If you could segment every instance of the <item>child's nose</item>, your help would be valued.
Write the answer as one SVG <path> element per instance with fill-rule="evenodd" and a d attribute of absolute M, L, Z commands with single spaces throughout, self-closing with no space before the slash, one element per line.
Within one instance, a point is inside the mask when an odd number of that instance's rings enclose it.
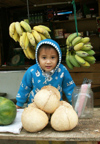
<path fill-rule="evenodd" d="M 47 59 L 47 63 L 50 63 L 50 59 Z"/>

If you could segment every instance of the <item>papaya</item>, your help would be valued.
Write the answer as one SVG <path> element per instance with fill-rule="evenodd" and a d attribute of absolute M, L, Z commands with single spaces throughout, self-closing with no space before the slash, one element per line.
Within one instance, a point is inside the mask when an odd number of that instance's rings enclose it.
<path fill-rule="evenodd" d="M 13 101 L 7 98 L 3 97 L 0 96 L 0 125 L 8 125 L 12 123 L 13 123 L 13 122 L 15 119 L 17 112 L 17 111 L 16 107 Z"/>

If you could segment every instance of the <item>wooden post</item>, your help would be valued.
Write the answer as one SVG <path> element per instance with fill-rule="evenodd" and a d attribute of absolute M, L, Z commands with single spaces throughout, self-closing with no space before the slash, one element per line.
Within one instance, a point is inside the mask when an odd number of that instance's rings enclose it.
<path fill-rule="evenodd" d="M 2 65 L 1 58 L 1 46 L 0 49 L 0 67 Z"/>
<path fill-rule="evenodd" d="M 98 14 L 100 17 L 100 0 L 98 0 Z"/>

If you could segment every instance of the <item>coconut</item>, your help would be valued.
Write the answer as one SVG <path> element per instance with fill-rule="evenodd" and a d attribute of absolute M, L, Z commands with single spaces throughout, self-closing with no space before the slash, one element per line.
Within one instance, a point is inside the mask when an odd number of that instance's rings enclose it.
<path fill-rule="evenodd" d="M 52 115 L 51 118 L 50 123 L 53 129 L 57 130 L 58 131 L 64 131 L 71 130 L 76 127 L 76 126 L 78 123 L 78 116 L 74 109 L 73 108 L 70 104 L 64 101 L 64 102 L 62 101 L 60 105 L 55 111 Z"/>
<path fill-rule="evenodd" d="M 38 108 L 35 103 L 35 102 L 31 103 L 27 106 L 29 107 Z"/>
<path fill-rule="evenodd" d="M 38 92 L 37 93 L 34 98 L 34 101 L 38 108 L 39 108 L 47 113 L 53 113 L 56 109 L 56 107 L 57 109 L 60 103 L 60 95 L 59 91 L 55 88 L 49 87 L 51 86 L 47 86 L 43 88 Z"/>
<path fill-rule="evenodd" d="M 45 86 L 40 89 L 45 89 L 53 91 L 57 96 L 59 99 L 61 98 L 60 93 L 57 88 L 56 88 L 52 86 L 48 85 L 49 86 Z"/>
<path fill-rule="evenodd" d="M 67 102 L 63 100 L 61 102 L 60 100 L 60 105 L 62 105 L 68 108 L 72 108 L 73 109 L 72 105 L 71 105 Z"/>
<path fill-rule="evenodd" d="M 48 123 L 49 119 L 46 113 L 43 111 L 37 108 L 33 107 L 30 106 L 30 107 L 25 108 L 23 112 L 22 113 L 21 119 L 23 128 L 27 131 L 30 132 L 36 132 L 41 131 L 45 126 L 46 128 L 46 126 Z"/>

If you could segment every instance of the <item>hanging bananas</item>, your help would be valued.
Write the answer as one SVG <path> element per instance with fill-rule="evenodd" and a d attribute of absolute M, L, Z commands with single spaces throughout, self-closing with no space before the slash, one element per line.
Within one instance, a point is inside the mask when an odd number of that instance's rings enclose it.
<path fill-rule="evenodd" d="M 95 55 L 95 51 L 93 50 L 93 46 L 91 44 L 90 39 L 89 37 L 85 37 L 83 38 L 80 33 L 76 34 L 78 33 L 73 33 L 71 34 L 70 34 L 66 40 L 67 49 L 66 58 L 66 63 L 68 67 L 68 68 L 72 70 L 75 67 L 90 67 L 90 64 L 94 64 L 96 60 L 94 56 Z"/>
<path fill-rule="evenodd" d="M 32 30 L 31 27 L 27 22 L 23 21 L 20 22 L 12 22 L 9 27 L 9 34 L 12 39 L 14 39 L 15 42 L 19 42 L 19 44 L 22 48 L 25 55 L 28 59 L 35 59 L 35 50 L 37 45 L 40 41 L 44 39 L 51 38 L 50 34 L 48 33 L 51 32 L 50 28 L 44 25 L 42 25 L 34 26 Z"/>

